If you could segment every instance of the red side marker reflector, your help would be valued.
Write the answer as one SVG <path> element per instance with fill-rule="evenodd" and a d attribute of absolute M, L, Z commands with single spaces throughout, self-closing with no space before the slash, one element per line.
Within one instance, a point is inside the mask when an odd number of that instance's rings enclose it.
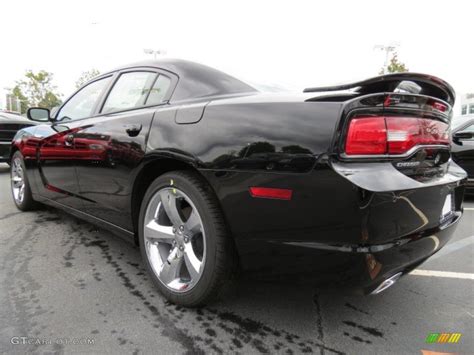
<path fill-rule="evenodd" d="M 271 188 L 261 187 L 250 187 L 249 189 L 251 197 L 258 198 L 278 199 L 287 200 L 291 200 L 292 196 L 292 190 L 288 189 Z"/>

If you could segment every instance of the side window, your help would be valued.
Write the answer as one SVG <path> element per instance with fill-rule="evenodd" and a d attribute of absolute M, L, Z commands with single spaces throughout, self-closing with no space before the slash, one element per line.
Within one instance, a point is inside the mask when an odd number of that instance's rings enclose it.
<path fill-rule="evenodd" d="M 474 114 L 474 102 L 473 104 L 469 104 L 469 114 Z"/>
<path fill-rule="evenodd" d="M 171 81 L 169 78 L 163 75 L 159 75 L 159 76 L 156 80 L 151 90 L 146 102 L 146 105 L 157 105 L 163 102 L 163 100 L 170 87 Z"/>
<path fill-rule="evenodd" d="M 92 114 L 98 99 L 109 82 L 110 76 L 93 82 L 83 88 L 70 99 L 67 102 L 60 110 L 57 116 L 57 120 L 75 120 L 90 117 Z"/>
<path fill-rule="evenodd" d="M 462 112 L 460 113 L 463 115 L 467 114 L 467 105 L 462 105 L 461 108 Z"/>
<path fill-rule="evenodd" d="M 128 73 L 125 73 L 121 75 L 113 87 L 105 102 L 101 112 L 106 113 L 134 108 L 143 106 L 157 75 L 156 73 L 148 72 L 132 72 Z"/>

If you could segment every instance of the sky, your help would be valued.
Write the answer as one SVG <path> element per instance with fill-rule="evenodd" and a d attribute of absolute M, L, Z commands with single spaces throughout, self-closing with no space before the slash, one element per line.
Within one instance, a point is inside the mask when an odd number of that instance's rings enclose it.
<path fill-rule="evenodd" d="M 118 66 L 150 58 L 143 50 L 147 48 L 166 51 L 166 57 L 188 59 L 214 67 L 244 80 L 272 85 L 281 85 L 298 91 L 305 87 L 343 83 L 375 76 L 384 64 L 385 53 L 374 46 L 396 44 L 399 58 L 411 71 L 431 74 L 448 81 L 459 94 L 474 92 L 474 1 L 453 0 L 449 1 L 400 0 L 394 1 L 345 1 L 263 0 L 213 1 L 209 0 L 187 1 L 141 1 L 88 1 L 16 0 L 2 1 L 0 25 L 2 44 L 0 51 L 0 107 L 5 104 L 5 89 L 14 86 L 15 81 L 21 79 L 26 70 L 46 70 L 54 73 L 54 82 L 65 99 L 73 92 L 76 81 L 82 72 L 95 68 L 104 73 Z"/>

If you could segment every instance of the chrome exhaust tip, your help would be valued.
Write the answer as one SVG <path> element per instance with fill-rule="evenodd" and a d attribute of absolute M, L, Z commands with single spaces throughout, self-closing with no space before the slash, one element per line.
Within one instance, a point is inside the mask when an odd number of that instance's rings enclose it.
<path fill-rule="evenodd" d="M 375 295 L 380 293 L 390 287 L 401 277 L 403 273 L 401 272 L 398 273 L 385 280 L 374 290 L 369 294 L 374 295 Z"/>

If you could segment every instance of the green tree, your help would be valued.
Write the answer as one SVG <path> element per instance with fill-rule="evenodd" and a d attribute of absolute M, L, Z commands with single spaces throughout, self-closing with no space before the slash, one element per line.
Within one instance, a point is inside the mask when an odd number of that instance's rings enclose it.
<path fill-rule="evenodd" d="M 84 71 L 76 82 L 75 86 L 76 86 L 77 90 L 79 88 L 92 79 L 100 74 L 99 70 L 98 70 L 94 68 L 93 69 L 86 71 Z"/>
<path fill-rule="evenodd" d="M 23 93 L 18 85 L 11 89 L 11 90 L 10 94 L 15 97 L 19 99 L 20 103 L 20 111 L 21 113 L 25 113 L 29 106 L 29 103 L 27 98 Z M 18 106 L 17 108 L 14 110 L 18 110 Z M 8 109 L 12 109 L 11 107 Z"/>
<path fill-rule="evenodd" d="M 404 72 L 408 72 L 409 70 L 404 63 L 400 62 L 398 59 L 398 53 L 394 52 L 386 69 L 382 67 L 379 73 L 380 74 L 397 73 Z"/>
<path fill-rule="evenodd" d="M 61 104 L 60 94 L 57 91 L 57 87 L 52 83 L 53 77 L 52 73 L 42 70 L 36 73 L 30 70 L 25 73 L 25 77 L 23 80 L 17 81 L 10 93 L 16 97 L 18 97 L 21 103 L 21 114 L 25 113 L 28 107 L 35 107 L 33 106 L 48 108 L 50 109 Z"/>

